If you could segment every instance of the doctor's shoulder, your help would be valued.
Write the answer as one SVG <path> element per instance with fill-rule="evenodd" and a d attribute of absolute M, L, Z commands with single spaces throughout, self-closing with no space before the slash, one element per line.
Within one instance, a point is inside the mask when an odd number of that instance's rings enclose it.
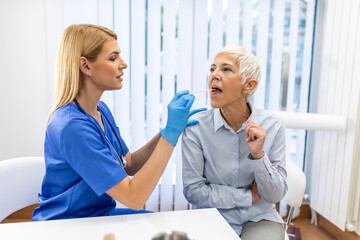
<path fill-rule="evenodd" d="M 84 114 L 83 114 L 79 111 L 77 106 L 73 103 L 69 103 L 69 104 L 63 106 L 55 110 L 52 114 L 50 118 L 48 126 L 53 125 L 57 125 L 57 126 L 61 125 L 65 125 L 70 121 L 75 118 L 85 118 Z"/>
<path fill-rule="evenodd" d="M 107 115 L 110 115 L 108 114 L 112 115 L 110 110 L 106 104 L 105 102 L 101 101 L 100 100 L 98 106 L 100 107 L 102 111 L 106 112 Z"/>
<path fill-rule="evenodd" d="M 61 107 L 54 111 L 50 119 L 49 123 L 47 127 L 47 132 L 51 132 L 56 134 L 61 135 L 64 130 L 69 131 L 77 132 L 88 131 L 91 129 L 93 124 L 90 123 L 88 117 L 81 112 L 75 104 L 71 103 Z"/>
<path fill-rule="evenodd" d="M 100 100 L 98 106 L 101 110 L 102 114 L 105 114 L 107 119 L 110 120 L 112 125 L 117 126 L 116 122 L 113 115 L 112 114 L 110 110 L 106 104 L 105 102 L 101 101 Z"/>

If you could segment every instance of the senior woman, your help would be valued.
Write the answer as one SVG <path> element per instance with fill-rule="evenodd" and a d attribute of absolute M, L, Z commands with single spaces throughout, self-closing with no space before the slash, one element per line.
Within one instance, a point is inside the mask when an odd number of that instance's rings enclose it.
<path fill-rule="evenodd" d="M 238 235 L 244 240 L 255 239 L 284 239 L 284 230 L 282 224 L 282 219 L 276 210 L 275 203 L 283 198 L 287 190 L 285 163 L 286 156 L 285 143 L 285 126 L 278 117 L 270 112 L 252 107 L 250 101 L 260 81 L 261 72 L 259 63 L 255 56 L 241 46 L 232 46 L 224 48 L 218 52 L 210 68 L 208 86 L 211 90 L 211 109 L 197 114 L 194 119 L 198 120 L 199 124 L 185 129 L 182 140 L 183 174 L 184 194 L 187 200 L 196 208 L 217 208 Z"/>

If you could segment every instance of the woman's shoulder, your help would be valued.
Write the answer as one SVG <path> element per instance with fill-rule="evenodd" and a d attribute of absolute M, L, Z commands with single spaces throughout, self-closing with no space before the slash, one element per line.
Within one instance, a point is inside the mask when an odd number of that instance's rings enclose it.
<path fill-rule="evenodd" d="M 280 116 L 278 115 L 274 112 L 270 110 L 262 109 L 258 109 L 254 108 L 255 116 L 255 120 L 256 118 L 259 122 L 263 122 L 266 123 L 265 126 L 273 127 L 275 126 L 278 128 L 284 128 L 285 126 Z"/>
<path fill-rule="evenodd" d="M 115 125 L 116 125 L 115 120 L 112 114 L 112 113 L 108 107 L 105 102 L 101 101 L 100 100 L 98 105 L 101 110 L 102 113 L 105 114 L 106 118 L 111 121 L 112 124 Z"/>
<path fill-rule="evenodd" d="M 111 115 L 111 112 L 109 108 L 108 107 L 105 102 L 101 101 L 100 100 L 98 105 L 101 109 L 102 110 L 106 112 L 107 114 L 110 113 Z"/>
<path fill-rule="evenodd" d="M 86 123 L 89 123 L 88 117 L 79 110 L 75 104 L 71 103 L 68 104 L 59 108 L 55 111 L 54 112 L 51 117 L 49 123 L 47 127 L 47 131 L 53 131 L 59 134 L 65 130 L 63 129 L 66 129 L 70 131 L 79 130 L 82 128 L 88 128 Z"/>
<path fill-rule="evenodd" d="M 281 121 L 281 118 L 274 112 L 270 110 L 264 109 L 260 109 L 254 108 L 256 111 L 257 115 L 263 118 L 273 119 L 275 121 Z"/>
<path fill-rule="evenodd" d="M 201 111 L 196 113 L 190 117 L 191 120 L 195 120 L 199 122 L 195 125 L 189 126 L 185 129 L 188 131 L 199 132 L 206 130 L 212 126 L 213 126 L 214 118 L 214 110 L 215 109 L 211 108 L 204 111 Z"/>
<path fill-rule="evenodd" d="M 214 109 L 212 108 L 208 108 L 207 110 L 201 111 L 196 113 L 191 116 L 191 119 L 195 119 L 202 122 L 206 121 L 210 121 L 208 120 L 212 119 L 214 113 Z"/>

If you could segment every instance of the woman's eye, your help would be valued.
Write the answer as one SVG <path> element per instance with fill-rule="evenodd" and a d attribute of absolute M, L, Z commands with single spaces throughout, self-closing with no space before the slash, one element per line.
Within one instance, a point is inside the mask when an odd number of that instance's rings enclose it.
<path fill-rule="evenodd" d="M 229 68 L 224 68 L 224 71 L 231 71 L 231 69 Z"/>
<path fill-rule="evenodd" d="M 215 69 L 214 68 L 210 68 L 210 72 L 213 72 Z"/>
<path fill-rule="evenodd" d="M 114 57 L 109 60 L 114 61 L 116 60 L 116 57 Z"/>

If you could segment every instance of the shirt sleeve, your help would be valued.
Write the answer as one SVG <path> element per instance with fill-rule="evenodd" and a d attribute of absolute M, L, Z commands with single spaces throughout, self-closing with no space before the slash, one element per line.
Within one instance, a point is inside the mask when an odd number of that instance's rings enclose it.
<path fill-rule="evenodd" d="M 275 203 L 280 201 L 285 195 L 287 191 L 286 174 L 286 146 L 285 127 L 282 123 L 272 142 L 272 144 L 269 152 L 265 154 L 263 158 L 256 160 L 252 158 L 251 154 L 247 155 L 251 165 L 254 172 L 255 179 L 257 183 L 257 188 L 259 195 L 269 203 Z M 275 166 L 279 167 L 277 170 Z"/>
<path fill-rule="evenodd" d="M 237 207 L 250 207 L 252 204 L 252 197 L 250 189 L 238 189 L 234 187 L 225 185 L 213 184 L 208 181 L 204 175 L 204 158 L 202 149 L 198 140 L 192 130 L 196 128 L 196 126 L 185 128 L 182 138 L 182 167 L 184 190 L 185 198 L 192 204 L 202 207 L 212 207 L 222 209 L 229 209 Z"/>
<path fill-rule="evenodd" d="M 69 164 L 84 180 L 92 189 L 99 196 L 124 179 L 127 175 L 124 169 L 120 165 L 111 153 L 108 147 L 104 143 L 99 132 L 99 131 L 95 125 L 88 121 L 83 119 L 73 119 L 63 129 L 60 136 L 60 147 L 61 153 Z"/>

